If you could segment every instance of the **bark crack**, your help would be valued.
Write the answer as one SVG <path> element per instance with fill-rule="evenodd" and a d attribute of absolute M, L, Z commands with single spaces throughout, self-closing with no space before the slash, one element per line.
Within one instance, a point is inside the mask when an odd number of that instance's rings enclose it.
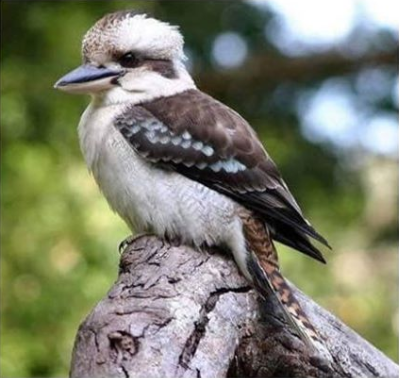
<path fill-rule="evenodd" d="M 225 294 L 230 292 L 239 293 L 245 293 L 253 289 L 249 286 L 244 286 L 237 288 L 220 288 L 210 293 L 209 297 L 201 307 L 198 320 L 194 323 L 194 329 L 188 338 L 182 351 L 179 357 L 179 365 L 185 369 L 189 369 L 190 362 L 194 356 L 199 344 L 201 340 L 204 336 L 206 331 L 206 327 L 209 321 L 209 315 L 214 309 L 220 297 Z"/>
<path fill-rule="evenodd" d="M 129 378 L 130 376 L 127 370 L 124 366 L 122 362 L 122 364 L 120 366 L 121 369 L 125 377 L 125 378 Z"/>

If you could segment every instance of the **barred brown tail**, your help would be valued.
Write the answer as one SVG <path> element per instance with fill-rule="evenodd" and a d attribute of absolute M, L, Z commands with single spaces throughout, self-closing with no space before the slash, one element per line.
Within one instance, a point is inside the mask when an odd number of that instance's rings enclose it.
<path fill-rule="evenodd" d="M 293 328 L 297 330 L 302 340 L 313 349 L 318 349 L 319 344 L 323 345 L 315 329 L 308 319 L 294 295 L 290 287 L 282 275 L 279 269 L 277 253 L 266 225 L 260 220 L 250 214 L 242 214 L 241 218 L 243 222 L 248 251 L 247 266 L 253 282 L 258 291 L 265 297 L 272 295 L 277 298 L 279 304 L 287 320 Z"/>
<path fill-rule="evenodd" d="M 256 255 L 252 251 L 252 257 L 248 262 L 248 269 L 253 277 L 253 281 L 257 290 L 265 297 L 272 295 L 276 298 L 288 322 L 297 332 L 306 345 L 313 349 L 318 349 L 318 345 L 323 344 L 315 329 L 308 319 L 294 295 L 290 287 L 281 274 L 277 266 L 269 265 L 265 266 L 258 260 Z"/>
<path fill-rule="evenodd" d="M 303 310 L 288 284 L 277 267 L 270 265 L 261 267 L 265 271 L 274 290 L 277 294 L 279 301 L 283 306 L 285 312 L 288 312 L 288 316 L 292 317 L 298 328 L 301 336 L 305 336 L 305 342 L 311 341 L 312 346 L 314 342 L 321 342 L 316 330 L 310 322 L 307 316 Z"/>

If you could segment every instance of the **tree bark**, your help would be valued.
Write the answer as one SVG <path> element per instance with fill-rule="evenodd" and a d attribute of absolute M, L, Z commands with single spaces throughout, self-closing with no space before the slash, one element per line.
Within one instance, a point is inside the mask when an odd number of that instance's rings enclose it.
<path fill-rule="evenodd" d="M 93 310 L 80 327 L 75 342 L 72 358 L 70 376 L 74 378 L 89 377 L 316 377 L 399 377 L 399 367 L 340 321 L 292 286 L 294 291 L 313 324 L 325 341 L 325 345 L 331 356 L 330 361 L 311 353 L 285 322 L 274 300 L 259 298 L 238 271 L 234 262 L 220 251 L 197 251 L 185 246 L 174 246 L 154 237 L 145 236 L 138 239 L 128 247 L 121 257 L 118 279 L 107 295 Z"/>

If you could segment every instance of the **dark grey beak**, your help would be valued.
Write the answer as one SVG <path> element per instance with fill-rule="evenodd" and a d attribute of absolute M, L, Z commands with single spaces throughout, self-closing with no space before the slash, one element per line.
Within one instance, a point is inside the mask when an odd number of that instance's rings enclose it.
<path fill-rule="evenodd" d="M 94 92 L 112 86 L 112 79 L 121 76 L 124 72 L 121 70 L 115 70 L 103 67 L 97 67 L 86 64 L 88 65 L 83 65 L 70 72 L 64 76 L 55 83 L 54 88 L 72 92 L 82 93 L 89 92 Z"/>

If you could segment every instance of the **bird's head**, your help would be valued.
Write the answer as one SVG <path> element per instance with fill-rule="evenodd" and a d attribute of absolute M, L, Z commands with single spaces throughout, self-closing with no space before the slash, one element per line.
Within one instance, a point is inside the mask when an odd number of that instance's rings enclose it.
<path fill-rule="evenodd" d="M 82 46 L 83 64 L 57 81 L 55 88 L 72 93 L 88 93 L 108 104 L 127 102 L 136 103 L 174 94 L 195 87 L 191 78 L 184 66 L 183 38 L 177 27 L 142 14 L 137 14 L 130 11 L 121 11 L 104 16 L 84 36 Z"/>

